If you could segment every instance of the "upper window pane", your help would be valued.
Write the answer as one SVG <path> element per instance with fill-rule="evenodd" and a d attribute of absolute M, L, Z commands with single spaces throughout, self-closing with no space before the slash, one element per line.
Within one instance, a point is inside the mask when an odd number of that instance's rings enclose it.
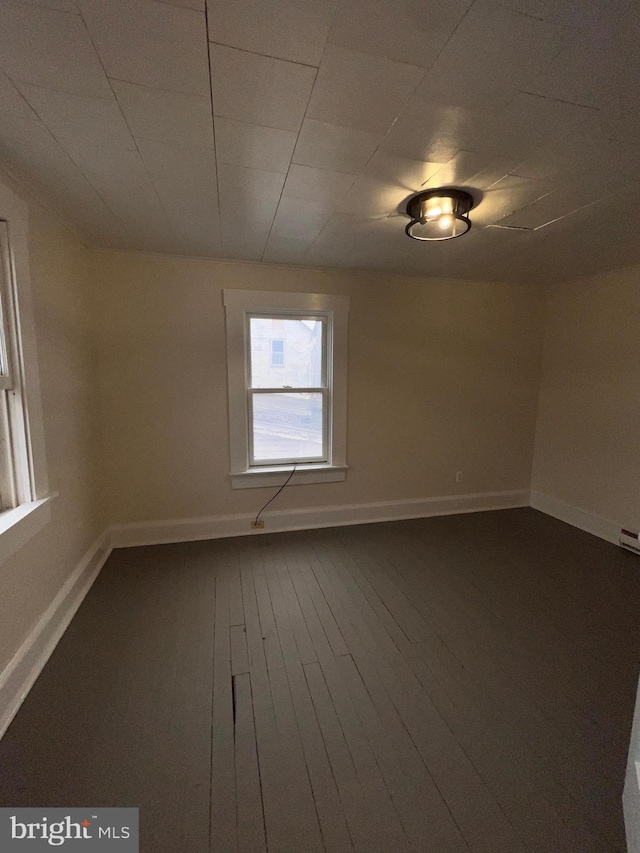
<path fill-rule="evenodd" d="M 323 386 L 323 330 L 324 320 L 320 318 L 287 319 L 267 317 L 250 317 L 249 324 L 251 367 L 251 388 L 317 388 Z"/>

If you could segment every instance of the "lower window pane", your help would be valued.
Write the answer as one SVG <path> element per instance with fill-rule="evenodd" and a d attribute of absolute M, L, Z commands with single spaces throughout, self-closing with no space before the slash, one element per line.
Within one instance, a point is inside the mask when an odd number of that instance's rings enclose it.
<path fill-rule="evenodd" d="M 276 393 L 269 394 L 253 393 L 253 434 L 254 462 L 274 460 L 323 459 L 323 395 L 319 393 Z"/>

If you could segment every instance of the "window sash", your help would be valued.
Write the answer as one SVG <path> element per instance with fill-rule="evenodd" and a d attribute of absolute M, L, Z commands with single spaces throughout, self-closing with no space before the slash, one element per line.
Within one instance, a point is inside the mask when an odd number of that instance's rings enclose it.
<path fill-rule="evenodd" d="M 329 361 L 329 348 L 330 338 L 329 334 L 330 316 L 327 312 L 298 312 L 294 311 L 286 312 L 252 311 L 245 313 L 245 383 L 247 389 L 252 387 L 251 332 L 251 319 L 271 319 L 320 321 L 322 325 L 321 354 L 321 387 L 329 387 L 328 379 Z M 280 386 L 281 391 L 285 386 Z M 286 345 L 282 350 L 286 350 Z"/>
<path fill-rule="evenodd" d="M 12 272 L 10 259 L 7 222 L 0 219 L 0 391 L 12 390 L 14 384 L 11 367 L 10 325 L 9 294 L 12 278 Z"/>
<path fill-rule="evenodd" d="M 329 379 L 331 373 L 330 366 L 331 315 L 327 312 L 277 311 L 248 311 L 245 315 L 245 388 L 246 394 L 248 467 L 279 466 L 286 467 L 297 464 L 327 463 L 330 457 L 332 404 L 332 390 Z M 317 386 L 299 387 L 278 386 L 268 387 L 252 387 L 251 336 L 251 319 L 259 319 L 311 321 L 320 321 L 322 330 L 321 345 L 321 384 Z M 258 393 L 275 394 L 302 394 L 317 393 L 322 394 L 322 455 L 314 456 L 255 460 L 254 444 L 253 396 Z"/>
<path fill-rule="evenodd" d="M 247 389 L 249 467 L 276 466 L 290 466 L 294 464 L 327 463 L 329 456 L 329 411 L 330 407 L 329 388 L 317 387 L 315 388 L 293 389 Z M 268 459 L 263 458 L 255 459 L 254 445 L 253 396 L 261 393 L 295 395 L 307 393 L 322 393 L 322 454 L 318 456 L 295 457 Z"/>

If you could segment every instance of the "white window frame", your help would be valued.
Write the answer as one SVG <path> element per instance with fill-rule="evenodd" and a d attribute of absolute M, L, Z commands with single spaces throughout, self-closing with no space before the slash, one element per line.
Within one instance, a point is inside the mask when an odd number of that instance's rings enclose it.
<path fill-rule="evenodd" d="M 0 181 L 0 305 L 2 312 L 2 336 L 6 353 L 0 373 L 0 417 L 4 420 L 1 488 L 3 504 L 0 514 L 0 564 L 28 541 L 51 519 L 51 499 L 56 496 L 49 493 L 34 316 L 32 303 L 28 247 L 28 205 Z"/>
<path fill-rule="evenodd" d="M 326 457 L 321 461 L 295 463 L 296 471 L 289 484 L 332 482 L 344 480 L 346 476 L 347 380 L 347 341 L 349 297 L 320 294 L 224 289 L 223 296 L 226 323 L 230 450 L 230 475 L 232 487 L 236 489 L 277 485 L 293 469 L 293 461 L 269 465 L 250 465 L 249 375 L 248 338 L 248 318 L 261 313 L 285 319 L 287 315 L 321 316 L 326 318 L 326 351 L 327 357 L 325 382 L 327 389 L 325 412 Z"/>

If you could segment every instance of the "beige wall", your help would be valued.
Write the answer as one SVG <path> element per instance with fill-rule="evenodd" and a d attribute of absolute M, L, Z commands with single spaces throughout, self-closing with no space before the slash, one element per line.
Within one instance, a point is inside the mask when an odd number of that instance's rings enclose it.
<path fill-rule="evenodd" d="M 614 522 L 639 528 L 640 515 L 640 266 L 551 287 L 549 298 L 532 481 L 532 489 L 555 497 Z"/>
<path fill-rule="evenodd" d="M 227 287 L 350 294 L 348 425 L 348 476 L 344 483 L 295 486 L 278 497 L 277 509 L 322 506 L 529 488 L 544 298 L 542 288 L 413 279 L 360 273 L 310 270 L 96 251 L 97 310 L 100 357 L 105 489 L 112 523 L 183 518 L 257 511 L 274 489 L 230 489 L 224 320 L 221 289 Z M 455 484 L 455 471 L 464 471 L 464 482 Z"/>
<path fill-rule="evenodd" d="M 97 502 L 100 494 L 97 479 L 97 361 L 92 336 L 88 263 L 89 253 L 82 243 L 55 219 L 36 205 L 30 205 L 30 260 L 50 489 L 60 494 L 52 503 L 52 520 L 29 543 L 0 565 L 0 672 L 12 657 L 104 526 L 104 519 L 98 515 Z"/>

